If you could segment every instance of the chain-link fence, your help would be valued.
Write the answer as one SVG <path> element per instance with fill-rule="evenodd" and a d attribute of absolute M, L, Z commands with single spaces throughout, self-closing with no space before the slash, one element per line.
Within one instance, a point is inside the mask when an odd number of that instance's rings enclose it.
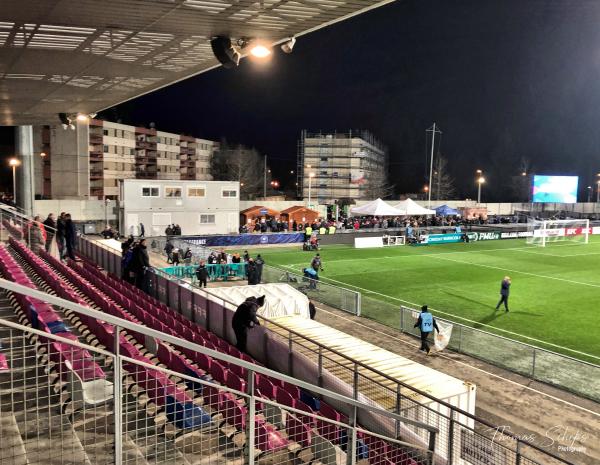
<path fill-rule="evenodd" d="M 448 348 L 454 351 L 466 354 L 531 378 L 540 381 L 557 386 L 596 401 L 600 401 L 600 366 L 513 340 L 501 336 L 436 317 L 436 319 L 453 325 L 452 336 L 449 341 Z M 399 319 L 399 328 L 403 332 L 418 336 L 420 331 L 414 327 L 419 311 L 413 308 L 403 306 L 395 312 Z"/>

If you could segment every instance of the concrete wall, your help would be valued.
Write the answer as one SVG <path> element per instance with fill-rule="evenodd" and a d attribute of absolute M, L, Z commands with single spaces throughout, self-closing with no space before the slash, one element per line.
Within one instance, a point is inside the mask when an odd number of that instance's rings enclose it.
<path fill-rule="evenodd" d="M 50 129 L 50 135 L 52 156 L 51 169 L 51 194 L 53 198 L 80 198 L 89 196 L 89 128 L 86 123 L 76 122 L 77 130 L 68 129 L 64 130 L 61 125 L 53 125 Z"/>
<path fill-rule="evenodd" d="M 140 222 L 144 224 L 146 236 L 163 235 L 166 228 L 169 224 L 180 224 L 183 235 L 197 235 L 237 233 L 239 228 L 239 213 L 240 209 L 239 194 L 239 183 L 228 181 L 186 181 L 164 180 L 124 180 L 121 184 L 122 213 L 121 234 L 137 234 Z M 205 189 L 205 197 L 192 197 L 188 195 L 188 189 L 194 187 L 201 187 Z M 144 187 L 151 188 L 158 188 L 158 197 L 142 197 L 142 191 Z M 181 187 L 181 197 L 166 197 L 166 189 Z M 206 218 L 206 215 L 214 215 L 214 223 L 201 223 L 201 218 Z M 223 197 L 224 190 L 237 192 L 235 197 Z"/>

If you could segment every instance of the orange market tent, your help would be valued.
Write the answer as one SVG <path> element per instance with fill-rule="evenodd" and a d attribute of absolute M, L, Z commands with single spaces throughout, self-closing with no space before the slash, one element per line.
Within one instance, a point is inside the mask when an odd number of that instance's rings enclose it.
<path fill-rule="evenodd" d="M 279 213 L 283 221 L 287 221 L 291 224 L 294 220 L 298 223 L 312 223 L 320 217 L 320 213 L 318 211 L 299 205 L 297 206 L 293 206 L 284 210 Z"/>

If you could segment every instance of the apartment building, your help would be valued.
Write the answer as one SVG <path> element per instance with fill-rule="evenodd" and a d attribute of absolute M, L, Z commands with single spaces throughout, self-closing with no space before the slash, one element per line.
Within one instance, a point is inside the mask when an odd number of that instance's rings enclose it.
<path fill-rule="evenodd" d="M 386 148 L 367 131 L 351 131 L 340 133 L 313 133 L 303 130 L 298 145 L 297 182 L 299 198 L 310 199 L 310 203 L 334 205 L 338 199 L 370 200 L 379 196 L 377 191 L 387 184 L 388 159 Z"/>
<path fill-rule="evenodd" d="M 94 119 L 74 122 L 74 129 L 65 129 L 60 125 L 34 127 L 34 145 L 41 154 L 35 161 L 36 179 L 36 194 L 37 198 L 66 199 L 73 198 L 118 199 L 120 194 L 119 181 L 126 179 L 197 180 L 204 181 L 211 180 L 210 169 L 210 159 L 219 143 L 189 136 L 159 131 L 154 128 L 138 127 Z"/>

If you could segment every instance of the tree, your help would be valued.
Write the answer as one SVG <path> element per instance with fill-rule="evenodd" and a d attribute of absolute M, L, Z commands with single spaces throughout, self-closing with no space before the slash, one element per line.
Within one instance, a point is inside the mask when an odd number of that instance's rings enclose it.
<path fill-rule="evenodd" d="M 432 191 L 432 197 L 436 200 L 444 200 L 451 199 L 455 192 L 454 185 L 454 180 L 448 173 L 446 158 L 439 152 L 437 156 L 434 160 L 434 168 L 431 187 Z"/>
<path fill-rule="evenodd" d="M 264 157 L 254 148 L 250 149 L 240 144 L 236 145 L 229 144 L 226 140 L 222 140 L 218 149 L 211 159 L 211 173 L 214 180 L 229 181 L 240 181 L 240 198 L 247 199 L 251 199 L 263 195 L 264 171 Z M 270 173 L 267 173 L 267 186 L 270 186 Z"/>

